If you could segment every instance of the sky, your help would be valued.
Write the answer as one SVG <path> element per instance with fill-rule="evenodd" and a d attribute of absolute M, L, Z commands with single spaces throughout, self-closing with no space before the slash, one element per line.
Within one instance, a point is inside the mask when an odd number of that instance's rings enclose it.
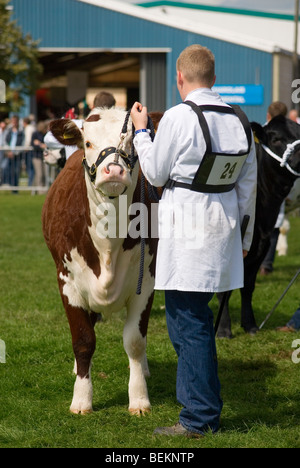
<path fill-rule="evenodd" d="M 276 12 L 294 14 L 295 8 L 295 0 L 179 0 L 182 2 L 200 4 L 225 7 L 238 8 L 271 12 Z M 139 3 L 145 3 L 150 0 L 118 0 L 122 2 L 134 4 Z"/>

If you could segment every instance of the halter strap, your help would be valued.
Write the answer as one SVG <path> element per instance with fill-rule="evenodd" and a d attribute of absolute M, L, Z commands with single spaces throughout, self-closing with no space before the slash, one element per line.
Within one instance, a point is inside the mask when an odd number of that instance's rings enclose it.
<path fill-rule="evenodd" d="M 296 146 L 300 144 L 300 140 L 297 140 L 292 143 L 288 144 L 287 143 L 287 147 L 282 157 L 279 156 L 274 153 L 270 148 L 263 144 L 261 144 L 262 148 L 274 159 L 280 163 L 280 166 L 285 168 L 296 177 L 300 177 L 300 173 L 295 171 L 296 170 L 292 169 L 288 162 L 289 157 L 293 154 Z"/>
<path fill-rule="evenodd" d="M 109 155 L 114 154 L 116 155 L 116 159 L 115 163 L 118 164 L 118 158 L 121 157 L 127 165 L 127 167 L 132 171 L 132 167 L 130 162 L 129 155 L 124 151 L 115 147 L 108 147 L 101 151 L 95 163 L 93 163 L 90 167 L 88 164 L 85 156 L 84 154 L 83 160 L 83 164 L 87 171 L 91 181 L 94 182 L 96 178 L 96 173 L 99 166 Z"/>

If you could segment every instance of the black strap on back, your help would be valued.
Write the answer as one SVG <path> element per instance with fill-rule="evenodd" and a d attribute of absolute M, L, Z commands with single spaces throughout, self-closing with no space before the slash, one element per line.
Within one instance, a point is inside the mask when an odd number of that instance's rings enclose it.
<path fill-rule="evenodd" d="M 231 106 L 234 110 L 236 115 L 237 115 L 241 122 L 243 126 L 247 137 L 248 145 L 248 152 L 250 152 L 250 150 L 252 142 L 252 131 L 251 126 L 248 119 L 246 115 L 238 105 L 233 105 Z"/>
<path fill-rule="evenodd" d="M 206 144 L 206 151 L 204 155 L 193 180 L 192 184 L 187 184 L 169 179 L 165 188 L 172 188 L 176 186 L 183 188 L 188 188 L 193 191 L 208 193 L 221 193 L 230 191 L 235 187 L 235 183 L 223 185 L 210 185 L 206 183 L 207 175 L 211 169 L 215 155 L 241 156 L 249 153 L 252 142 L 252 132 L 250 124 L 246 115 L 240 108 L 239 106 L 229 106 L 207 105 L 197 106 L 193 101 L 186 101 L 182 103 L 190 106 L 198 116 L 199 123 L 201 127 Z M 247 137 L 248 147 L 247 151 L 245 153 L 231 154 L 212 151 L 212 144 L 210 132 L 207 122 L 203 113 L 203 111 L 211 111 L 219 113 L 235 115 L 238 117 L 242 124 Z"/>
<path fill-rule="evenodd" d="M 206 120 L 203 114 L 203 111 L 213 111 L 219 113 L 236 115 L 240 120 L 242 124 L 246 134 L 248 143 L 248 151 L 249 153 L 252 141 L 252 132 L 250 124 L 246 115 L 238 105 L 227 106 L 209 105 L 203 105 L 197 106 L 194 102 L 190 101 L 184 101 L 183 103 L 190 106 L 194 110 L 198 117 L 199 123 L 202 129 L 205 140 L 207 146 L 206 153 L 211 154 L 213 153 L 209 128 Z"/>

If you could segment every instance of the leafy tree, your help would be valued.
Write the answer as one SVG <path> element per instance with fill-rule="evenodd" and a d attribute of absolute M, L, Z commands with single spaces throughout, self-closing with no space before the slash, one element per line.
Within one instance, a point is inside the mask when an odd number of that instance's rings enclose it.
<path fill-rule="evenodd" d="M 17 22 L 12 20 L 11 15 L 11 10 L 8 8 L 9 0 L 0 0 L 0 79 L 3 80 L 6 86 L 6 103 L 0 103 L 0 113 L 17 112 L 24 103 L 24 96 L 33 94 L 39 86 L 39 78 L 42 72 L 42 68 L 38 59 L 38 41 L 34 41 L 29 34 L 23 35 L 22 31 Z"/>

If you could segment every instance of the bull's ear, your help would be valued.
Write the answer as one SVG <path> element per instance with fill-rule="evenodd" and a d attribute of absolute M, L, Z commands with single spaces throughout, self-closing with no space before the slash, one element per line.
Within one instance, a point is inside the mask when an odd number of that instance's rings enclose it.
<path fill-rule="evenodd" d="M 163 113 L 161 112 L 151 112 L 148 114 L 152 121 L 154 126 L 155 131 L 157 131 L 158 127 L 160 121 L 163 116 Z"/>
<path fill-rule="evenodd" d="M 265 131 L 264 127 L 260 124 L 256 122 L 251 122 L 251 127 L 254 134 L 255 140 L 255 141 L 259 140 L 258 141 L 264 144 L 266 144 L 267 140 Z"/>
<path fill-rule="evenodd" d="M 83 133 L 72 120 L 68 119 L 58 119 L 50 122 L 50 130 L 56 139 L 62 144 L 68 146 L 74 146 L 83 147 Z"/>

